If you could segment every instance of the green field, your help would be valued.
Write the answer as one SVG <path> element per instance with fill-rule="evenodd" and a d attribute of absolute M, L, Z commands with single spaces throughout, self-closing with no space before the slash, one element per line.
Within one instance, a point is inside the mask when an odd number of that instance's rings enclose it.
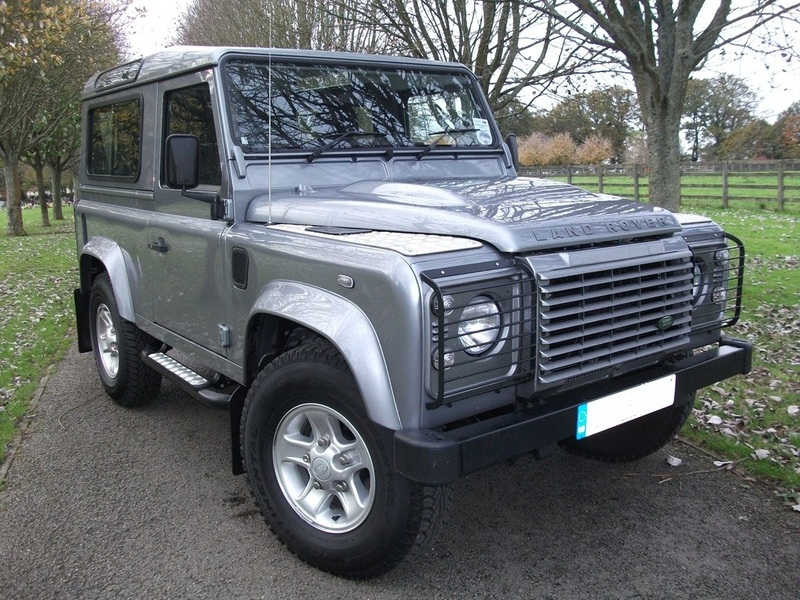
<path fill-rule="evenodd" d="M 728 334 L 747 338 L 756 343 L 754 372 L 700 391 L 694 415 L 682 435 L 732 461 L 745 472 L 778 482 L 788 499 L 800 491 L 800 415 L 795 411 L 800 403 L 800 257 L 797 244 L 800 234 L 800 211 L 794 206 L 784 212 L 759 209 L 751 203 L 744 208 L 725 210 L 690 202 L 683 210 L 707 214 L 745 242 L 747 252 L 743 318 Z M 24 210 L 25 226 L 30 235 L 24 238 L 0 237 L 0 292 L 2 332 L 0 343 L 0 460 L 21 416 L 26 412 L 35 389 L 48 367 L 61 359 L 74 338 L 72 291 L 77 284 L 72 212 L 66 210 L 67 222 L 54 222 L 53 228 L 38 227 L 39 211 Z M 5 211 L 1 211 L 0 224 L 5 232 Z"/>
<path fill-rule="evenodd" d="M 800 211 L 777 212 L 753 209 L 726 210 L 687 206 L 686 209 L 708 215 L 742 240 L 746 247 L 746 264 L 743 318 L 728 334 L 751 339 L 756 345 L 753 371 L 747 377 L 738 377 L 699 392 L 694 416 L 683 435 L 741 464 L 748 472 L 780 480 L 795 505 L 800 502 L 794 494 L 800 493 L 800 326 L 800 254 L 797 243 L 800 232 Z"/>
<path fill-rule="evenodd" d="M 77 285 L 73 215 L 71 209 L 65 207 L 65 221 L 51 220 L 52 227 L 42 228 L 39 208 L 22 210 L 27 237 L 6 237 L 7 216 L 5 211 L 0 211 L 0 292 L 0 435 L 0 461 L 5 456 L 6 446 L 14 433 L 15 425 L 26 412 L 34 392 L 47 368 L 61 359 L 74 337 L 70 331 L 74 323 L 72 291 Z"/>
<path fill-rule="evenodd" d="M 728 188 L 729 208 L 762 209 L 778 209 L 777 174 L 735 173 L 728 176 Z M 722 207 L 722 175 L 718 173 L 682 175 L 681 180 L 682 195 L 686 204 L 698 204 L 710 207 Z M 629 175 L 619 174 L 605 174 L 603 178 L 603 193 L 629 197 L 634 197 L 633 178 Z M 784 180 L 784 203 L 786 209 L 800 211 L 800 173 L 788 172 Z M 572 184 L 591 191 L 599 191 L 598 175 L 573 175 Z M 640 177 L 639 198 L 646 202 L 649 184 L 647 177 Z M 567 175 L 558 175 L 551 178 L 561 181 L 567 182 Z"/>

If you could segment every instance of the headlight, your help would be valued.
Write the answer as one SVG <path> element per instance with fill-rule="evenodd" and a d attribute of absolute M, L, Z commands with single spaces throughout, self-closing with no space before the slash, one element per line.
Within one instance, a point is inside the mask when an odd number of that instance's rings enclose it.
<path fill-rule="evenodd" d="M 464 309 L 458 327 L 458 340 L 465 352 L 471 355 L 479 355 L 488 350 L 497 340 L 500 335 L 502 321 L 498 305 L 492 300 L 485 296 L 475 296 Z"/>

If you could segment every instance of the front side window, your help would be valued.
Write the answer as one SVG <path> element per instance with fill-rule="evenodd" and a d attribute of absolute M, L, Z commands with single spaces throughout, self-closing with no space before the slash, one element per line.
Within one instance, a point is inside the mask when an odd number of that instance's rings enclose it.
<path fill-rule="evenodd" d="M 88 171 L 90 175 L 124 178 L 134 180 L 138 175 L 140 167 L 141 109 L 138 98 L 91 109 L 89 113 L 90 129 L 90 146 Z"/>
<path fill-rule="evenodd" d="M 168 92 L 165 98 L 165 115 L 164 142 L 170 134 L 188 134 L 196 136 L 200 143 L 200 157 L 199 184 L 220 185 L 221 179 L 221 169 L 210 92 L 207 83 Z"/>
<path fill-rule="evenodd" d="M 259 153 L 318 149 L 336 139 L 338 148 L 410 148 L 427 146 L 488 147 L 496 143 L 489 120 L 472 81 L 466 74 L 389 68 L 299 65 L 232 60 L 225 67 L 231 124 L 237 144 L 246 152 Z"/>

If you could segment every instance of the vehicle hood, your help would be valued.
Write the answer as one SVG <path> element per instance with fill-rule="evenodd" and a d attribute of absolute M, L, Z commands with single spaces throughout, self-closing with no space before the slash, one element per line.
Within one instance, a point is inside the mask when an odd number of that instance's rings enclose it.
<path fill-rule="evenodd" d="M 361 181 L 340 187 L 313 189 L 305 185 L 286 193 L 273 192 L 271 200 L 265 195 L 254 199 L 247 212 L 247 221 L 456 236 L 472 238 L 492 245 L 501 251 L 514 253 L 671 233 L 682 228 L 672 213 L 650 205 L 607 195 L 591 193 L 571 185 L 542 179 L 520 177 L 487 180 L 397 181 Z"/>

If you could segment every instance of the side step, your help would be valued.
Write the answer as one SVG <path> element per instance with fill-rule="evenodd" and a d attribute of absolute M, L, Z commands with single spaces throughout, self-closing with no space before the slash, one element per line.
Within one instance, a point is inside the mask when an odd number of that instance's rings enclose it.
<path fill-rule="evenodd" d="M 146 365 L 174 382 L 183 390 L 204 404 L 216 408 L 229 409 L 232 394 L 221 392 L 214 389 L 212 382 L 170 356 L 161 352 L 143 353 L 142 358 Z"/>

